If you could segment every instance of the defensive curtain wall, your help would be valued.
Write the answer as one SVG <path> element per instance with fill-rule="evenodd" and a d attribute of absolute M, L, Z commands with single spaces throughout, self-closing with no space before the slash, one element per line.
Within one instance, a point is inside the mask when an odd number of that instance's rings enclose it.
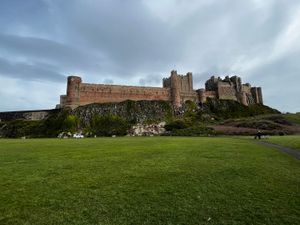
<path fill-rule="evenodd" d="M 77 76 L 68 76 L 67 91 L 66 95 L 61 95 L 60 100 L 59 108 L 69 107 L 73 109 L 79 106 L 95 103 L 121 102 L 127 100 L 139 101 L 140 100 L 157 100 L 170 101 L 175 109 L 176 108 L 180 107 L 185 101 L 190 100 L 196 103 L 202 102 L 203 103 L 209 98 L 228 99 L 237 101 L 245 105 L 254 104 L 263 104 L 262 91 L 260 87 L 253 87 L 249 84 L 242 84 L 240 77 L 236 76 L 228 77 L 228 76 L 223 79 L 219 77 L 211 77 L 205 84 L 205 89 L 193 90 L 193 78 L 190 72 L 185 75 L 179 75 L 174 69 L 171 73 L 170 77 L 163 79 L 163 88 L 155 87 L 125 86 L 119 85 L 91 84 L 87 83 L 83 83 L 81 78 Z"/>
<path fill-rule="evenodd" d="M 170 101 L 170 93 L 168 89 L 162 88 L 144 87 L 126 86 L 114 85 L 94 84 L 82 83 L 81 77 L 71 76 L 68 78 L 67 91 L 67 95 L 61 96 L 60 105 L 62 107 L 68 107 L 75 108 L 79 106 L 94 103 L 98 103 L 121 102 L 127 100 L 132 100 L 136 101 L 141 100 L 159 100 Z"/>
<path fill-rule="evenodd" d="M 127 100 L 140 101 L 144 100 L 149 101 L 161 100 L 170 102 L 175 109 L 179 107 L 188 100 L 190 100 L 198 104 L 200 102 L 204 103 L 208 98 L 227 99 L 237 101 L 245 105 L 258 104 L 263 104 L 262 89 L 259 87 L 251 87 L 250 83 L 242 84 L 241 77 L 235 76 L 222 78 L 212 76 L 205 84 L 205 88 L 196 90 L 193 89 L 193 78 L 190 72 L 185 75 L 181 75 L 177 74 L 177 71 L 171 71 L 169 78 L 164 78 L 162 88 L 156 87 L 123 86 L 119 85 L 91 84 L 83 83 L 81 78 L 77 76 L 69 76 L 67 86 L 67 94 L 60 97 L 60 103 L 57 108 L 65 108 L 69 107 L 73 109 L 77 108 L 79 106 L 87 105 L 93 103 L 115 103 L 122 102 Z M 55 110 L 34 110 L 30 111 L 0 112 L 0 121 L 6 121 L 18 119 L 33 120 L 38 120 L 43 119 L 57 111 Z"/>

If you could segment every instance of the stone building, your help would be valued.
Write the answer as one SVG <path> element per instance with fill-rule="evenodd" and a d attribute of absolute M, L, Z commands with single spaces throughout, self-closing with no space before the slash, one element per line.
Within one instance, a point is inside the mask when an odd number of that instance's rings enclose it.
<path fill-rule="evenodd" d="M 95 103 L 121 102 L 127 100 L 131 100 L 135 101 L 142 100 L 157 100 L 170 101 L 175 108 L 180 107 L 185 101 L 190 100 L 196 103 L 204 102 L 209 98 L 228 99 L 237 101 L 245 105 L 254 104 L 263 104 L 261 87 L 251 87 L 250 84 L 241 84 L 241 78 L 234 76 L 229 78 L 228 76 L 224 79 L 212 77 L 205 83 L 205 89 L 193 90 L 193 78 L 190 72 L 185 75 L 178 75 L 174 69 L 171 73 L 170 77 L 163 79 L 163 88 L 155 87 L 125 86 L 121 85 L 92 84 L 82 83 L 82 79 L 77 76 L 69 76 L 67 86 L 67 95 L 60 95 L 60 101 L 59 108 L 70 107 L 73 109 L 79 106 Z"/>
<path fill-rule="evenodd" d="M 205 89 L 200 89 L 196 91 L 199 93 L 199 101 L 204 103 L 208 97 L 213 98 L 233 100 L 237 101 L 244 105 L 259 104 L 263 104 L 262 91 L 261 87 L 251 87 L 250 83 L 242 84 L 241 77 L 235 76 L 229 77 L 227 76 L 223 79 L 212 76 L 209 80 L 206 81 L 205 85 Z"/>

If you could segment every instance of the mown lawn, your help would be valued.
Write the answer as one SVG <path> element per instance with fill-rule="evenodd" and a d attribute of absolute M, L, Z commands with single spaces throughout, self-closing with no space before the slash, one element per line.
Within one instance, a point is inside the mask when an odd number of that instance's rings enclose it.
<path fill-rule="evenodd" d="M 24 140 L 0 140 L 0 224 L 24 225 L 87 224 L 115 224 L 119 225 L 162 224 L 231 224 L 300 224 L 300 163 L 295 159 L 276 150 L 259 145 L 252 140 L 228 138 L 179 138 L 165 137 L 127 138 L 105 138 L 74 140 L 46 139 Z"/>
<path fill-rule="evenodd" d="M 263 140 L 272 143 L 277 144 L 288 147 L 293 148 L 295 150 L 296 150 L 300 151 L 300 135 L 293 135 L 291 136 L 271 136 L 269 137 L 271 138 Z"/>

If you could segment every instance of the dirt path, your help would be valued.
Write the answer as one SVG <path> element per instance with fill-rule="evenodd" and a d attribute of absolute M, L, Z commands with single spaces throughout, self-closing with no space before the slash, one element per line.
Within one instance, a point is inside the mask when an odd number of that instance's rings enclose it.
<path fill-rule="evenodd" d="M 269 147 L 275 148 L 280 151 L 286 153 L 295 158 L 299 160 L 300 160 L 300 152 L 296 150 L 280 145 L 267 142 L 262 141 L 258 141 L 260 142 L 256 142 L 263 145 Z"/>

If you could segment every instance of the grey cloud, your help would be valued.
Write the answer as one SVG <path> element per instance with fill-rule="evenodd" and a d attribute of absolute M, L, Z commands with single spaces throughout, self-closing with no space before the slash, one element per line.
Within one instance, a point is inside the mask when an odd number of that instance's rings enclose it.
<path fill-rule="evenodd" d="M 90 49 L 102 50 L 108 56 L 110 61 L 113 65 L 111 72 L 120 73 L 124 76 L 129 76 L 140 71 L 147 70 L 158 70 L 162 68 L 166 68 L 170 61 L 175 61 L 180 59 L 183 46 L 180 41 L 176 36 L 176 31 L 161 21 L 151 14 L 140 1 L 118 1 L 118 5 L 113 1 L 90 1 L 84 2 L 75 0 L 75 4 L 64 4 L 59 9 L 62 14 L 63 11 L 65 25 L 68 32 L 66 35 L 79 45 L 83 45 Z M 86 11 L 81 11 L 83 7 Z"/>
<path fill-rule="evenodd" d="M 161 74 L 155 74 L 151 73 L 153 74 L 148 74 L 139 79 L 139 85 L 146 86 L 162 86 L 162 79 L 163 77 L 167 77 L 169 75 L 167 74 L 162 76 Z"/>
<path fill-rule="evenodd" d="M 50 109 L 55 107 L 59 100 L 59 96 L 55 93 L 63 93 L 65 90 L 65 86 L 58 83 L 50 83 L 43 80 L 28 81 L 24 79 L 10 79 L 0 76 L 0 83 L 7 86 L 0 89 L 1 103 L 1 111 L 25 110 L 40 109 Z"/>
<path fill-rule="evenodd" d="M 10 0 L 8 1 L 1 1 L 1 5 L 0 10 L 1 18 L 0 23 L 4 29 L 1 29 L 7 31 L 15 27 L 21 28 L 25 24 L 29 24 L 33 27 L 41 29 L 46 29 L 45 23 L 49 18 L 47 17 L 49 8 L 46 2 L 42 0 L 26 0 L 26 4 L 23 0 Z"/>
<path fill-rule="evenodd" d="M 283 82 L 300 82 L 297 72 L 299 68 L 296 58 L 299 58 L 299 49 L 293 52 L 287 51 L 276 57 L 271 56 L 278 44 L 279 38 L 286 30 L 292 22 L 299 19 L 300 2 L 296 0 L 276 0 L 262 1 L 250 0 L 240 1 L 234 0 L 184 1 L 180 0 L 168 1 L 166 6 L 157 1 L 122 0 L 67 0 L 63 1 L 51 0 L 12 0 L 1 3 L 0 11 L 1 15 L 0 52 L 0 71 L 2 77 L 32 80 L 49 80 L 65 84 L 62 80 L 65 76 L 73 73 L 82 75 L 85 82 L 103 82 L 110 83 L 118 81 L 133 82 L 143 85 L 161 86 L 161 78 L 167 76 L 171 69 L 177 69 L 179 73 L 194 72 L 194 87 L 199 88 L 203 87 L 205 80 L 214 75 L 241 74 L 244 82 L 249 82 L 263 87 L 266 102 L 275 107 L 283 108 L 279 101 L 285 101 L 278 92 Z M 299 109 L 299 103 L 292 103 L 287 107 L 291 111 Z M 167 7 L 162 10 L 150 10 L 151 4 L 155 4 L 159 7 Z M 286 92 L 296 96 L 300 94 L 292 84 L 293 89 Z M 289 43 L 289 36 L 284 40 L 279 40 Z M 62 93 L 50 93 L 58 96 Z M 191 3 L 193 7 L 186 7 Z"/>
<path fill-rule="evenodd" d="M 115 82 L 111 79 L 104 79 L 103 83 L 106 84 L 113 84 Z"/>
<path fill-rule="evenodd" d="M 291 15 L 294 15 L 293 9 L 297 9 L 296 1 L 292 4 L 288 4 L 284 1 L 274 1 L 271 5 L 267 4 L 268 7 L 256 8 L 253 1 L 238 1 L 226 0 L 224 1 L 213 1 L 213 4 L 209 4 L 201 8 L 192 15 L 179 23 L 177 30 L 182 31 L 179 33 L 190 33 L 189 42 L 194 44 L 187 44 L 187 48 L 186 55 L 187 61 L 193 58 L 197 58 L 199 63 L 198 68 L 201 70 L 208 67 L 227 67 L 229 71 L 232 64 L 234 64 L 239 57 L 244 56 L 250 59 L 263 53 L 271 51 L 277 36 L 281 33 L 283 28 L 287 26 Z"/>
<path fill-rule="evenodd" d="M 299 78 L 300 64 L 297 62 L 300 57 L 300 51 L 283 58 L 280 58 L 276 60 L 258 67 L 249 72 L 251 76 L 249 77 L 250 81 L 259 85 L 263 87 L 264 95 L 265 99 L 265 103 L 269 105 L 275 105 L 283 111 L 300 111 L 300 107 L 298 99 L 296 98 L 300 96 L 299 89 Z"/>
<path fill-rule="evenodd" d="M 0 47 L 2 50 L 1 55 L 6 55 L 9 57 L 25 57 L 36 61 L 45 62 L 62 66 L 60 67 L 70 68 L 74 67 L 79 68 L 86 68 L 90 66 L 96 67 L 98 65 L 92 62 L 97 56 L 85 52 L 70 46 L 53 41 L 45 39 L 32 37 L 25 37 L 14 35 L 4 34 L 0 34 Z"/>
<path fill-rule="evenodd" d="M 47 68 L 45 64 L 41 65 L 37 64 L 15 63 L 9 62 L 9 61 L 2 58 L 0 58 L 0 76 L 4 76 L 5 77 L 9 76 L 10 78 L 26 80 L 26 81 L 35 80 L 43 80 L 55 82 L 60 82 L 65 80 L 65 76 L 55 71 L 48 69 Z"/>

